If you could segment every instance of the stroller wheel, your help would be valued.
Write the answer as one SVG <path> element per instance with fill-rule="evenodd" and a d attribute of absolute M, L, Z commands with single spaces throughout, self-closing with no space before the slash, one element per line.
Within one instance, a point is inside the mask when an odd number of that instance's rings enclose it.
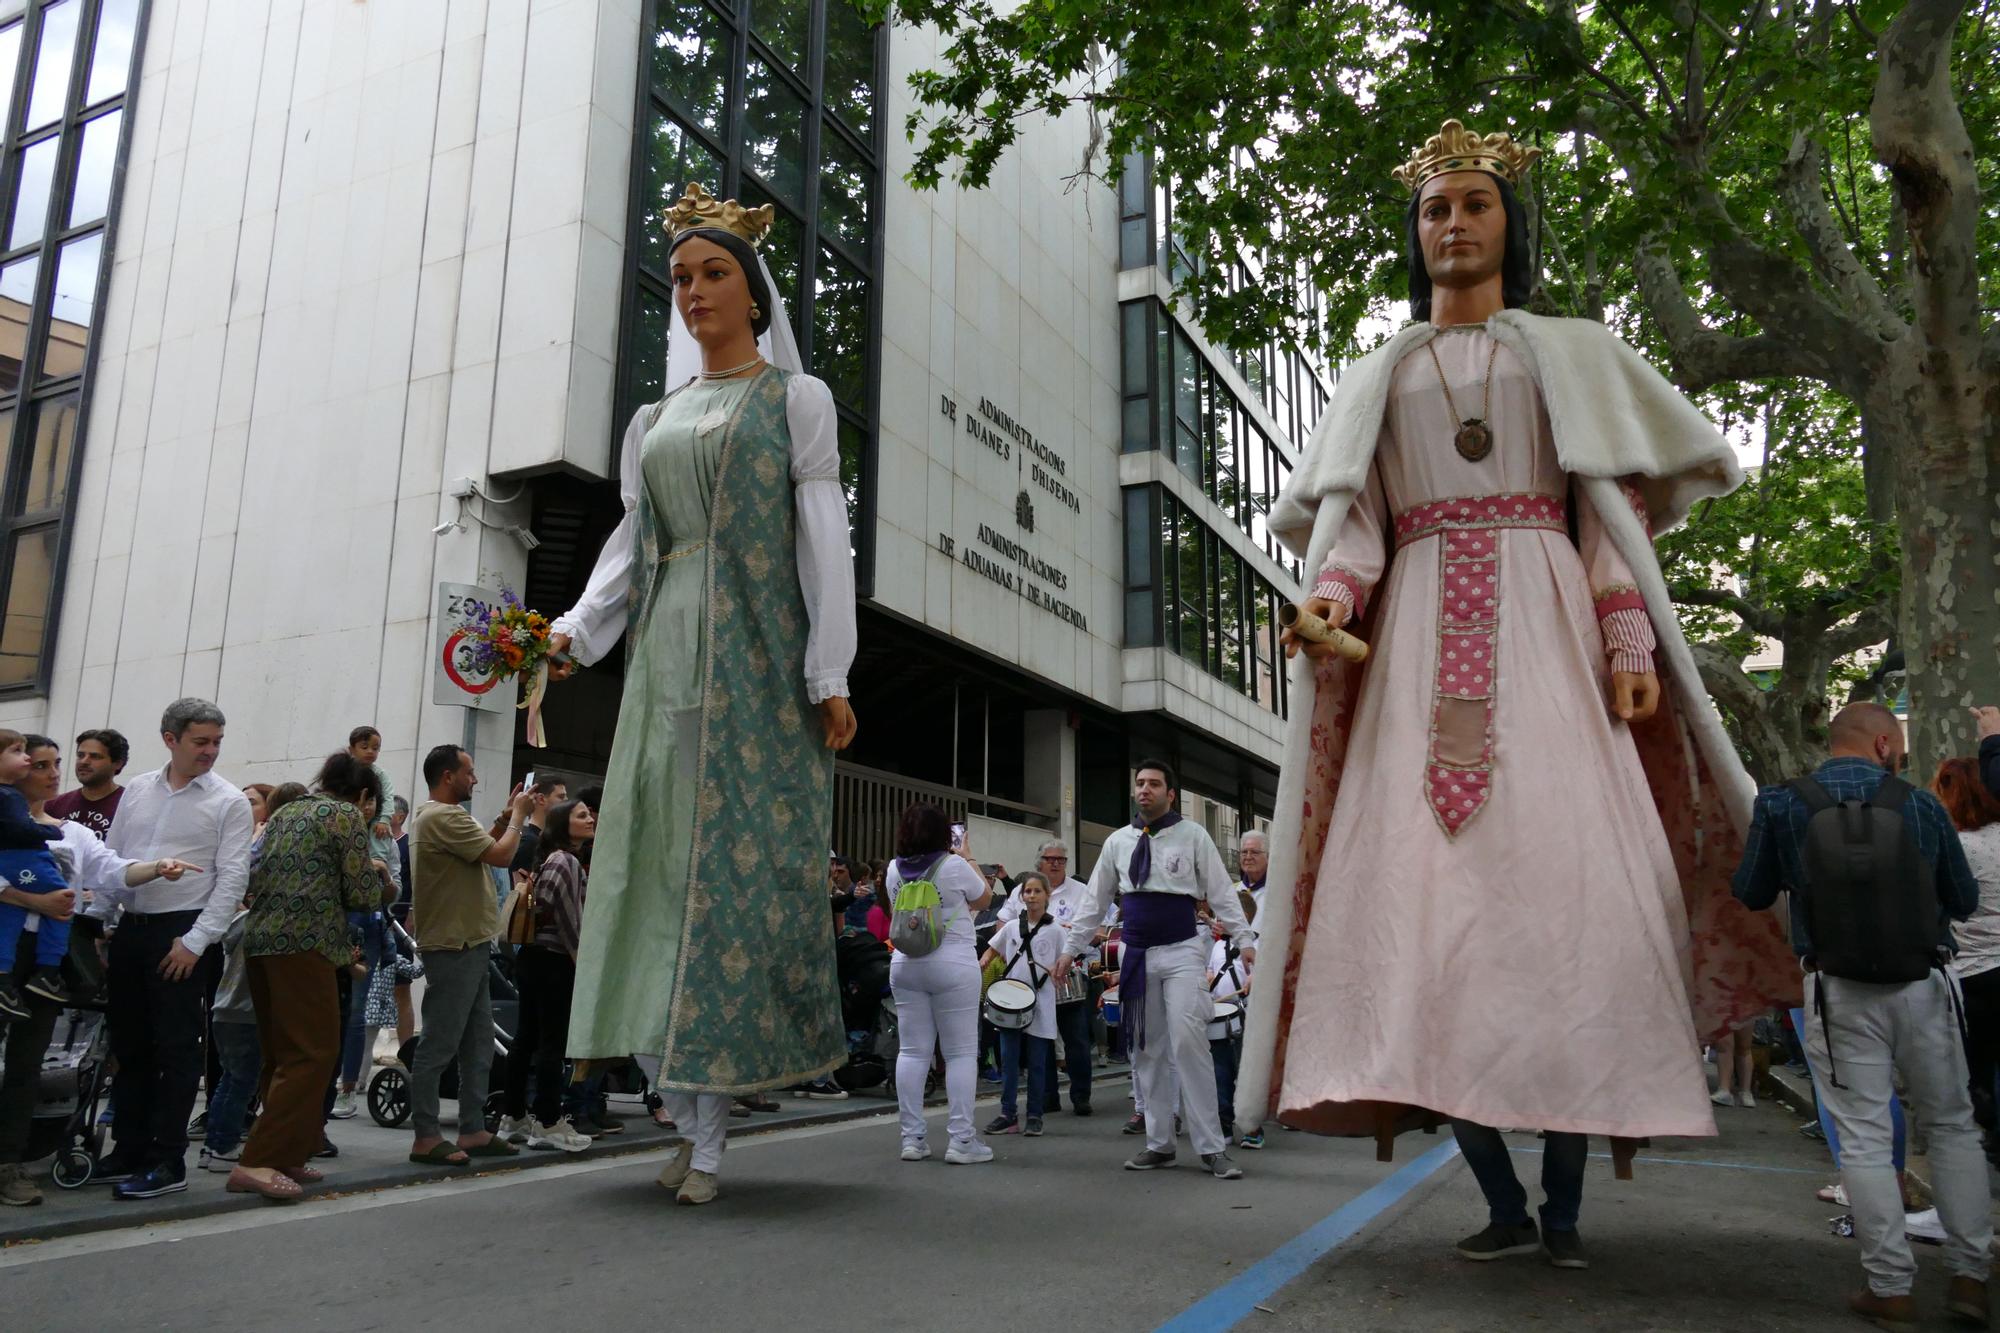
<path fill-rule="evenodd" d="M 368 1085 L 368 1106 L 372 1118 L 381 1126 L 392 1128 L 402 1125 L 411 1113 L 410 1087 L 407 1073 L 393 1066 L 378 1067 Z"/>
<path fill-rule="evenodd" d="M 57 1186 L 66 1190 L 75 1190 L 87 1184 L 93 1176 L 96 1163 L 94 1156 L 86 1149 L 79 1147 L 71 1147 L 57 1155 L 52 1165 L 52 1178 Z"/>

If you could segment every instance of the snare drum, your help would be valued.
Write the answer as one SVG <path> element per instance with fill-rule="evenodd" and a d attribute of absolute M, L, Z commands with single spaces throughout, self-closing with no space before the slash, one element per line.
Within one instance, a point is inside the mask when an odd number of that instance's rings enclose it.
<path fill-rule="evenodd" d="M 1228 1039 L 1240 1030 L 1243 1013 L 1243 1006 L 1234 999 L 1212 998 L 1213 1014 L 1207 1028 L 1207 1036 L 1211 1041 Z"/>
<path fill-rule="evenodd" d="M 1103 1020 L 1107 1026 L 1114 1027 L 1120 1026 L 1121 1020 L 1120 994 L 1118 988 L 1113 987 L 1106 990 L 1101 999 L 1101 1011 Z"/>
<path fill-rule="evenodd" d="M 1058 1006 L 1084 1002 L 1089 999 L 1089 974 L 1081 959 L 1074 961 L 1066 979 L 1056 986 L 1056 1002 Z"/>
<path fill-rule="evenodd" d="M 982 1014 L 996 1029 L 1024 1031 L 1031 1026 L 1035 1017 L 1036 991 L 1025 982 L 1012 978 L 1002 978 L 989 987 L 982 1005 Z"/>

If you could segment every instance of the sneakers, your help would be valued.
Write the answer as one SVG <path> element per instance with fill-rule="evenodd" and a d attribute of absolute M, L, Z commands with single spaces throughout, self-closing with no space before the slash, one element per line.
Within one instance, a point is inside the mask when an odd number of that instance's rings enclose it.
<path fill-rule="evenodd" d="M 0 1163 L 0 1205 L 13 1206 L 34 1206 L 43 1203 L 43 1196 L 24 1167 L 16 1163 Z"/>
<path fill-rule="evenodd" d="M 1820 1188 L 1816 1193 L 1816 1198 L 1822 1202 L 1833 1203 L 1844 1208 L 1849 1206 L 1849 1198 L 1843 1183 L 1835 1183 Z"/>
<path fill-rule="evenodd" d="M 584 1113 L 580 1118 L 572 1117 L 574 1127 L 580 1132 L 586 1133 L 592 1138 L 623 1133 L 625 1128 L 622 1122 L 602 1110 L 593 1110 Z M 778 1109 L 772 1105 L 771 1110 Z"/>
<path fill-rule="evenodd" d="M 316 1158 L 330 1159 L 339 1157 L 339 1148 L 327 1137 L 323 1134 L 321 1147 L 312 1155 Z"/>
<path fill-rule="evenodd" d="M 926 1139 L 907 1139 L 903 1141 L 899 1158 L 906 1162 L 928 1160 L 932 1155 Z"/>
<path fill-rule="evenodd" d="M 193 1116 L 188 1125 L 187 1132 L 191 1139 L 205 1135 L 207 1124 L 207 1113 L 205 1109 Z"/>
<path fill-rule="evenodd" d="M 88 1183 L 114 1185 L 125 1182 L 141 1172 L 142 1167 L 133 1160 L 119 1157 L 115 1150 L 101 1158 Z"/>
<path fill-rule="evenodd" d="M 979 1078 L 981 1082 L 996 1083 L 1002 1082 L 1002 1075 L 997 1069 L 987 1068 L 982 1068 L 979 1072 Z"/>
<path fill-rule="evenodd" d="M 591 1138 L 577 1131 L 568 1117 L 560 1117 L 552 1126 L 535 1121 L 530 1129 L 528 1143 L 531 1148 L 552 1148 L 571 1153 L 581 1152 L 590 1147 L 592 1142 Z"/>
<path fill-rule="evenodd" d="M 184 1163 L 172 1161 L 157 1165 L 116 1185 L 113 1190 L 113 1198 L 120 1201 L 144 1200 L 187 1189 Z"/>
<path fill-rule="evenodd" d="M 794 1095 L 814 1100 L 847 1100 L 850 1094 L 833 1081 L 831 1077 L 824 1077 L 796 1086 L 792 1090 Z"/>
<path fill-rule="evenodd" d="M 713 1201 L 718 1195 L 718 1183 L 715 1175 L 706 1171 L 691 1170 L 678 1189 L 677 1202 L 682 1205 L 702 1205 Z"/>
<path fill-rule="evenodd" d="M 1176 1165 L 1176 1155 L 1172 1152 L 1159 1152 L 1147 1147 L 1123 1164 L 1125 1169 L 1137 1171 L 1168 1168 Z"/>
<path fill-rule="evenodd" d="M 1917 1212 L 1905 1213 L 1905 1229 L 1907 1238 L 1933 1244 L 1943 1244 L 1948 1237 L 1935 1207 L 1930 1207 Z"/>
<path fill-rule="evenodd" d="M 1725 1107 L 1733 1107 L 1738 1104 L 1732 1093 L 1726 1090 L 1719 1088 L 1711 1092 L 1709 1100 L 1716 1106 Z"/>
<path fill-rule="evenodd" d="M 1043 1118 L 1030 1115 L 1026 1120 L 1022 1132 L 1024 1136 L 1042 1136 L 1044 1132 Z"/>
<path fill-rule="evenodd" d="M 1513 1256 L 1538 1253 L 1542 1247 L 1536 1224 L 1532 1220 L 1517 1226 L 1491 1224 L 1481 1231 L 1458 1242 L 1456 1250 L 1461 1257 L 1475 1261 L 1489 1261 Z"/>
<path fill-rule="evenodd" d="M 1126 1121 L 1122 1127 L 1121 1132 L 1128 1135 L 1136 1135 L 1145 1133 L 1145 1119 L 1143 1115 L 1134 1112 Z"/>
<path fill-rule="evenodd" d="M 1866 1289 L 1850 1294 L 1847 1303 L 1852 1312 L 1878 1327 L 1897 1333 L 1916 1333 L 1919 1328 L 1917 1307 L 1913 1295 L 1879 1296 Z"/>
<path fill-rule="evenodd" d="M 1002 1114 L 997 1116 L 986 1125 L 984 1132 L 988 1134 L 1009 1134 L 1019 1132 L 1019 1121 L 1017 1117 L 1012 1115 Z"/>
<path fill-rule="evenodd" d="M 1588 1269 L 1589 1263 L 1577 1230 L 1573 1229 L 1560 1230 L 1551 1228 L 1543 1231 L 1543 1246 L 1553 1267 L 1565 1269 Z"/>
<path fill-rule="evenodd" d="M 1246 1150 L 1261 1150 L 1264 1146 L 1264 1132 L 1260 1128 L 1242 1136 L 1237 1145 Z"/>
<path fill-rule="evenodd" d="M 1744 1109 L 1755 1109 L 1757 1104 L 1754 1092 L 1746 1089 L 1739 1092 L 1737 1096 L 1737 1107 Z"/>
<path fill-rule="evenodd" d="M 519 1117 L 503 1116 L 495 1136 L 505 1141 L 519 1145 L 529 1143 L 532 1121 L 528 1116 Z"/>
<path fill-rule="evenodd" d="M 975 1137 L 963 1141 L 953 1140 L 946 1150 L 944 1161 L 949 1164 L 978 1164 L 990 1162 L 994 1157 L 994 1151 L 982 1141 Z"/>
<path fill-rule="evenodd" d="M 204 1146 L 199 1153 L 198 1167 L 201 1171 L 227 1174 L 234 1169 L 240 1158 L 241 1144 L 234 1147 L 218 1150 Z"/>
<path fill-rule="evenodd" d="M 341 1120 L 352 1119 L 360 1112 L 360 1100 L 355 1090 L 346 1088 L 337 1095 L 330 1115 L 330 1119 Z"/>
<path fill-rule="evenodd" d="M 1092 1106 L 1088 1101 L 1071 1105 L 1071 1114 L 1080 1117 L 1088 1117 L 1094 1114 Z"/>
<path fill-rule="evenodd" d="M 1241 1179 L 1244 1173 L 1241 1168 L 1233 1162 L 1226 1152 L 1210 1153 L 1200 1157 L 1203 1164 L 1214 1178 L 1224 1180 Z"/>
<path fill-rule="evenodd" d="M 675 1149 L 675 1154 L 662 1169 L 657 1178 L 658 1185 L 664 1188 L 678 1190 L 690 1175 L 693 1147 L 691 1142 L 684 1141 Z"/>
<path fill-rule="evenodd" d="M 71 994 L 55 966 L 36 967 L 24 985 L 25 992 L 59 1005 L 68 1006 L 72 1001 Z"/>
<path fill-rule="evenodd" d="M 19 991 L 9 982 L 0 982 L 0 1022 L 9 1022 L 19 1019 L 27 1019 L 29 1012 Z"/>

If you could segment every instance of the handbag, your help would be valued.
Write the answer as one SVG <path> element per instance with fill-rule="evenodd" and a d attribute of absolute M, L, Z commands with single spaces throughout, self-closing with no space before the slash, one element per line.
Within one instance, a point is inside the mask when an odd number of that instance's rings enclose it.
<path fill-rule="evenodd" d="M 508 943 L 518 946 L 533 943 L 536 935 L 535 880 L 529 877 L 525 883 L 517 878 L 502 905 L 502 918 L 504 925 L 504 937 Z"/>

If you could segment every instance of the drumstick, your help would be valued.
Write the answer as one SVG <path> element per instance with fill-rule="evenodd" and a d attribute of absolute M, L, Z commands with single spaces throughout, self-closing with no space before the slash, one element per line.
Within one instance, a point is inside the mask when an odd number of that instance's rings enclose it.
<path fill-rule="evenodd" d="M 1302 638 L 1331 646 L 1337 656 L 1349 662 L 1360 663 L 1366 659 L 1370 648 L 1366 643 L 1296 605 L 1287 603 L 1280 607 L 1278 617 L 1281 628 L 1292 630 Z"/>

